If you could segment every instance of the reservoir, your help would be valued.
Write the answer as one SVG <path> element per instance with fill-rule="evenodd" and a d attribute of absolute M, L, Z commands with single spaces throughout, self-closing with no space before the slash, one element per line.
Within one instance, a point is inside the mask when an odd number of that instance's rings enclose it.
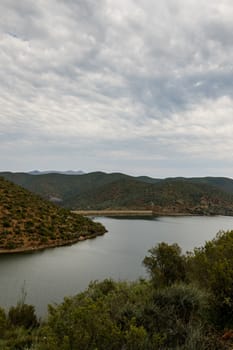
<path fill-rule="evenodd" d="M 159 242 L 178 243 L 184 253 L 202 245 L 208 240 L 213 239 L 219 230 L 233 230 L 233 217 L 218 216 L 214 217 L 197 217 L 171 217 L 149 218 L 96 218 L 95 220 L 101 222 L 108 231 L 105 235 L 70 246 L 49 249 L 32 253 L 0 256 L 0 306 L 7 308 L 11 305 L 15 305 L 22 295 L 22 287 L 27 291 L 26 302 L 34 305 L 39 316 L 45 316 L 48 303 L 61 303 L 64 296 L 72 296 L 84 290 L 91 281 L 112 278 L 116 280 L 134 280 L 140 277 L 146 277 L 146 272 L 141 262 L 150 248 Z"/>

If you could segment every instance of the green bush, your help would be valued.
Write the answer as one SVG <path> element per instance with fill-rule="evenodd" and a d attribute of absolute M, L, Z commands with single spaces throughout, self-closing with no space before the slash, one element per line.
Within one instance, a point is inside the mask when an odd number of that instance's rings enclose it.
<path fill-rule="evenodd" d="M 4 310 L 5 309 L 0 308 L 0 338 L 3 337 L 4 334 L 7 328 L 7 319 L 6 314 Z"/>
<path fill-rule="evenodd" d="M 149 250 L 150 255 L 144 258 L 143 263 L 150 275 L 155 286 L 158 287 L 167 286 L 171 285 L 176 282 L 184 281 L 186 277 L 186 266 L 185 257 L 181 255 L 181 248 L 176 244 L 169 245 L 169 244 L 163 242 L 156 245 L 156 246 Z"/>
<path fill-rule="evenodd" d="M 220 232 L 215 239 L 206 243 L 204 247 L 194 250 L 194 252 L 187 260 L 189 275 L 189 279 L 195 281 L 203 288 L 207 289 L 211 294 L 211 307 L 212 311 L 211 318 L 220 328 L 228 327 L 229 328 L 233 328 L 233 252 L 233 231 L 229 231 L 227 232 Z"/>
<path fill-rule="evenodd" d="M 204 325 L 208 311 L 208 296 L 197 288 L 195 286 L 183 284 L 173 285 L 173 286 L 155 290 L 153 297 L 152 309 L 150 316 L 150 333 L 157 333 L 163 336 L 164 340 L 164 345 L 168 348 L 174 348 L 178 346 L 184 346 L 189 340 L 190 336 L 192 336 L 192 341 L 196 343 L 196 349 L 201 348 L 200 343 L 202 341 L 203 335 L 198 333 L 196 340 L 193 336 L 193 329 L 200 329 L 200 325 Z"/>
<path fill-rule="evenodd" d="M 8 315 L 8 321 L 11 326 L 20 327 L 25 327 L 23 328 L 29 329 L 34 328 L 38 326 L 38 322 L 37 317 L 35 313 L 35 309 L 34 306 L 27 304 L 19 302 L 16 306 L 12 306 L 9 310 Z"/>

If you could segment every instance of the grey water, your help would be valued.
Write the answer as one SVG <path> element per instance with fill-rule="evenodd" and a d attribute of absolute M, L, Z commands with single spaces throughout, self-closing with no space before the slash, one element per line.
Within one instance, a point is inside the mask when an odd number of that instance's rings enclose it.
<path fill-rule="evenodd" d="M 47 305 L 62 302 L 64 296 L 72 296 L 84 290 L 91 281 L 112 278 L 116 280 L 134 280 L 140 277 L 146 277 L 146 272 L 141 262 L 150 248 L 159 242 L 178 243 L 181 247 L 184 253 L 202 245 L 208 240 L 213 239 L 219 230 L 233 230 L 233 217 L 216 216 L 218 217 L 163 217 L 154 219 L 144 218 L 96 218 L 95 220 L 101 222 L 108 231 L 105 235 L 70 246 L 49 249 L 35 253 L 7 255 L 0 256 L 0 305 L 6 309 L 15 304 L 22 296 L 22 287 L 26 290 L 26 302 L 34 305 L 39 316 L 46 316 Z"/>

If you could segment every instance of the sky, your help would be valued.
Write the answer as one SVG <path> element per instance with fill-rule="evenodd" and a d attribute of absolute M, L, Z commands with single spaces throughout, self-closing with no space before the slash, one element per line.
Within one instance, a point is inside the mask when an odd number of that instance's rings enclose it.
<path fill-rule="evenodd" d="M 0 0 L 0 171 L 29 171 L 35 169 L 71 170 L 118 172 L 134 175 L 146 175 L 154 177 L 187 176 L 220 176 L 233 177 L 233 0 L 19 0 Z"/>

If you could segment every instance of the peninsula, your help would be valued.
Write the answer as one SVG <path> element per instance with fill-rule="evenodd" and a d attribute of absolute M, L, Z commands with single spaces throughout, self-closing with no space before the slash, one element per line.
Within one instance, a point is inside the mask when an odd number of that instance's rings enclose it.
<path fill-rule="evenodd" d="M 88 218 L 73 213 L 66 209 L 58 207 L 52 203 L 43 199 L 39 196 L 34 194 L 0 177 L 0 254 L 6 253 L 27 252 L 31 252 L 42 249 L 72 244 L 77 242 L 104 234 L 106 230 L 102 224 L 94 222 Z"/>

